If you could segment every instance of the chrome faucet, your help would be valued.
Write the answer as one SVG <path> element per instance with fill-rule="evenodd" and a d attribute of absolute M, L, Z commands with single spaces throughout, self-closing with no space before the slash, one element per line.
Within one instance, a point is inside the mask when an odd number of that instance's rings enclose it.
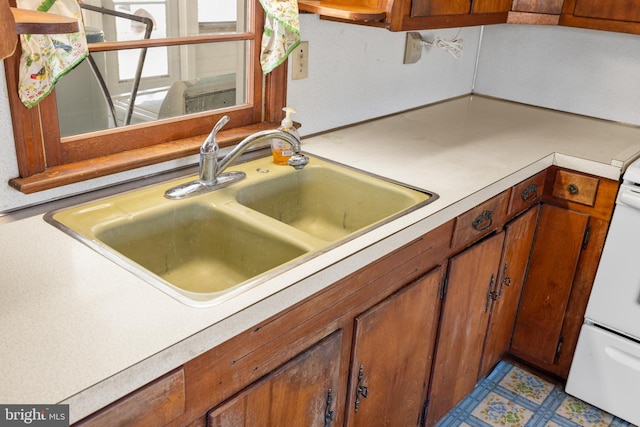
<path fill-rule="evenodd" d="M 228 116 L 223 116 L 216 124 L 200 148 L 199 179 L 168 189 L 165 193 L 165 197 L 171 199 L 180 199 L 189 197 L 226 187 L 245 178 L 246 173 L 237 171 L 224 172 L 230 164 L 249 148 L 259 142 L 272 139 L 280 139 L 291 145 L 294 153 L 287 163 L 298 170 L 303 169 L 309 160 L 301 151 L 301 143 L 297 136 L 292 133 L 278 129 L 259 131 L 245 138 L 230 152 L 222 160 L 218 160 L 219 148 L 216 139 L 217 132 L 230 120 Z"/>

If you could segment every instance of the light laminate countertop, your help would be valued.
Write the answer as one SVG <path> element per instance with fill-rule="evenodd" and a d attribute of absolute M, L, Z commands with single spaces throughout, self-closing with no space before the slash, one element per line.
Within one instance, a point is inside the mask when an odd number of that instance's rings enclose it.
<path fill-rule="evenodd" d="M 2 273 L 2 295 L 0 299 L 0 402 L 27 404 L 69 403 L 71 422 L 75 422 L 211 348 L 331 284 L 552 164 L 617 180 L 626 166 L 640 155 L 640 128 L 477 96 L 466 96 L 304 139 L 304 151 L 439 194 L 438 200 L 308 261 L 220 305 L 209 308 L 187 307 L 45 222 L 41 214 L 5 218 L 0 225 L 0 265 Z"/>

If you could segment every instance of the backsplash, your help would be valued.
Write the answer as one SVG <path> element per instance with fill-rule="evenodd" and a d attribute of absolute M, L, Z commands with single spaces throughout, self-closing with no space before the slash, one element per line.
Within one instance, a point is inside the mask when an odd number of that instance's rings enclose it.
<path fill-rule="evenodd" d="M 640 68 L 640 36 L 627 34 L 564 27 L 512 25 L 485 26 L 475 86 L 475 92 L 497 97 L 604 119 L 640 125 L 640 80 L 637 75 Z"/>

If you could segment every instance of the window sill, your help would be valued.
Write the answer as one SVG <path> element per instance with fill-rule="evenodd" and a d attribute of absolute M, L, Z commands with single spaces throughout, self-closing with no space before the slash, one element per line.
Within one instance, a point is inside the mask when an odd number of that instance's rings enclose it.
<path fill-rule="evenodd" d="M 14 178 L 9 181 L 10 186 L 23 193 L 30 194 L 109 175 L 197 154 L 201 145 L 207 135 L 193 137 L 174 141 L 88 160 L 49 168 L 43 172 L 24 178 Z M 237 143 L 246 137 L 258 131 L 277 128 L 280 123 L 262 123 L 218 132 L 217 141 L 221 147 L 226 147 Z"/>

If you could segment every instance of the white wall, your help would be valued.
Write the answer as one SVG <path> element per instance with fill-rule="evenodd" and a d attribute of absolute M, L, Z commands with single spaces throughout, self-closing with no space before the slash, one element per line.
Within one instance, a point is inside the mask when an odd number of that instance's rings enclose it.
<path fill-rule="evenodd" d="M 454 38 L 459 31 L 464 43 L 463 56 L 458 59 L 438 48 L 424 48 L 421 59 L 413 64 L 403 64 L 406 32 L 392 33 L 385 29 L 344 24 L 319 19 L 317 15 L 301 15 L 301 38 L 309 42 L 309 78 L 302 80 L 288 81 L 288 104 L 299 112 L 294 118 L 302 124 L 301 135 L 307 135 L 465 94 L 471 91 L 481 27 L 420 32 L 424 39 L 431 40 L 437 36 L 447 39 Z"/>
<path fill-rule="evenodd" d="M 640 36 L 564 27 L 512 25 L 485 26 L 475 87 L 475 92 L 497 97 L 580 114 L 638 125 L 640 121 Z"/>

